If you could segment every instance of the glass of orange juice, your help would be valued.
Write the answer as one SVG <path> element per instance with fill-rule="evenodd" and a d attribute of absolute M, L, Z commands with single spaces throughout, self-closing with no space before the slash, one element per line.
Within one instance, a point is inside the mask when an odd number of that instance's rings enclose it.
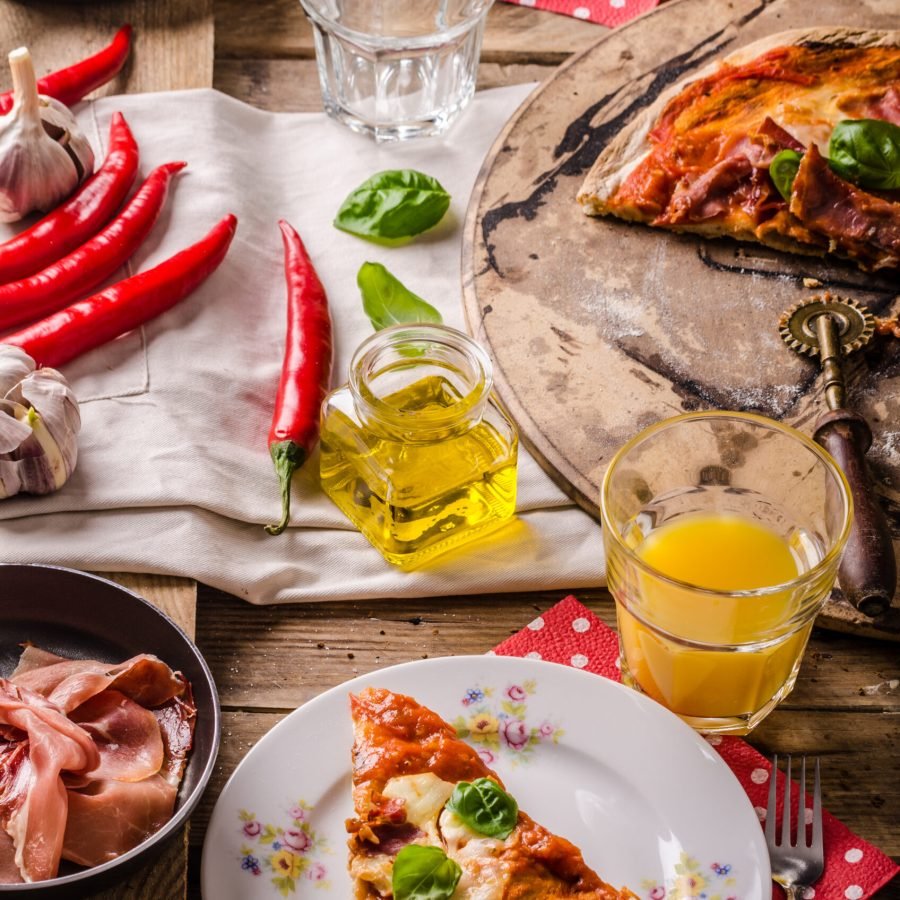
<path fill-rule="evenodd" d="M 609 588 L 616 602 L 623 680 L 667 707 L 701 732 L 747 734 L 793 689 L 813 621 L 832 587 L 852 518 L 852 501 L 844 475 L 828 453 L 798 430 L 754 414 L 711 411 L 678 416 L 649 427 L 624 446 L 610 462 L 601 489 L 601 506 Z"/>

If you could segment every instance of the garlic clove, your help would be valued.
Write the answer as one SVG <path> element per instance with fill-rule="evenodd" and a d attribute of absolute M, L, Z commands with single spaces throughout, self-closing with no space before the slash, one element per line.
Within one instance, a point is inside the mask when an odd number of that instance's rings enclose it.
<path fill-rule="evenodd" d="M 52 446 L 58 450 L 61 458 L 61 469 L 65 474 L 59 486 L 67 480 L 74 470 L 77 459 L 77 438 L 81 425 L 80 411 L 74 393 L 62 374 L 51 368 L 41 368 L 27 377 L 20 383 L 19 391 L 26 406 L 38 412 L 40 427 L 34 426 L 39 442 L 46 448 Z"/>
<path fill-rule="evenodd" d="M 83 178 L 92 173 L 94 162 L 93 152 L 70 111 L 60 102 L 38 95 L 32 60 L 27 48 L 20 48 L 8 54 L 14 89 L 14 104 L 8 115 L 0 117 L 0 221 L 16 221 L 34 210 L 48 211 L 69 195 Z"/>
<path fill-rule="evenodd" d="M 49 96 L 39 95 L 41 105 L 40 114 L 45 132 L 64 150 L 73 162 L 80 182 L 93 171 L 94 161 L 93 151 L 87 139 L 78 128 L 77 123 L 69 109 L 59 101 Z"/>
<path fill-rule="evenodd" d="M 18 404 L 0 400 L 0 454 L 13 453 L 31 434 L 31 428 L 26 424 L 20 421 L 22 414 Z"/>
<path fill-rule="evenodd" d="M 4 398 L 28 375 L 36 369 L 34 361 L 25 351 L 18 347 L 4 344 L 0 344 L 0 399 Z"/>
<path fill-rule="evenodd" d="M 18 348 L 0 344 L 0 499 L 20 493 L 45 494 L 61 488 L 74 471 L 77 460 L 77 437 L 81 422 L 77 401 L 65 378 L 58 371 L 48 368 L 36 369 L 33 360 Z"/>

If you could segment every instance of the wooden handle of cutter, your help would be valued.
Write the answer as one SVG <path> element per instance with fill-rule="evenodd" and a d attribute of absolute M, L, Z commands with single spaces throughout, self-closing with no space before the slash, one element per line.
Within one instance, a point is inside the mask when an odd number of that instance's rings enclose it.
<path fill-rule="evenodd" d="M 871 444 L 872 434 L 864 418 L 848 410 L 838 409 L 826 414 L 818 421 L 814 437 L 816 441 L 831 453 L 842 469 L 849 484 L 854 506 L 854 519 L 839 570 L 840 586 L 847 599 L 864 614 L 873 618 L 882 615 L 890 605 L 896 589 L 897 569 L 891 536 L 886 517 L 874 493 L 865 458 L 865 454 Z"/>

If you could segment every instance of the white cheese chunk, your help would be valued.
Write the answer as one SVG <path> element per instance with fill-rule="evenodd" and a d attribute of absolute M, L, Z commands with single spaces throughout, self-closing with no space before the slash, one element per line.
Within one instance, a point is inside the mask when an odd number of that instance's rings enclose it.
<path fill-rule="evenodd" d="M 429 822 L 435 822 L 454 789 L 455 784 L 444 781 L 432 773 L 421 773 L 423 774 L 400 776 L 390 779 L 383 790 L 383 795 L 391 799 L 402 799 L 405 803 L 406 820 L 425 831 Z"/>
<path fill-rule="evenodd" d="M 481 835 L 470 829 L 455 813 L 445 809 L 440 816 L 440 829 L 448 856 L 459 864 L 463 871 L 452 900 L 502 900 L 508 885 L 510 873 L 498 857 L 506 845 L 506 841 Z"/>

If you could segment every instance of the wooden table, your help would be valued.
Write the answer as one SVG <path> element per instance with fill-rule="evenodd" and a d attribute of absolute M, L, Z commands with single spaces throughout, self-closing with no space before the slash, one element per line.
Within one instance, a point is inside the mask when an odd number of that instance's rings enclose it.
<path fill-rule="evenodd" d="M 205 827 L 217 795 L 238 762 L 262 735 L 290 711 L 326 689 L 364 672 L 411 659 L 485 652 L 563 596 L 564 592 L 331 603 L 259 608 L 215 590 L 178 579 L 133 575 L 119 577 L 139 592 L 170 610 L 195 637 L 213 672 L 220 692 L 224 724 L 219 763 L 204 800 L 191 823 L 188 867 L 183 866 L 184 846 L 173 846 L 165 860 L 120 889 L 102 895 L 107 898 L 199 897 L 199 858 Z M 295 0 L 123 0 L 80 4 L 46 0 L 0 0 L 0 50 L 28 42 L 37 56 L 59 65 L 100 47 L 121 21 L 133 22 L 137 38 L 132 60 L 109 90 L 128 92 L 212 86 L 251 104 L 270 110 L 305 111 L 321 109 L 311 31 Z M 897 644 L 816 630 L 794 693 L 753 735 L 750 742 L 763 752 L 822 755 L 825 805 L 856 832 L 900 861 L 900 667 Z M 543 79 L 574 52 L 592 45 L 606 29 L 566 17 L 498 3 L 489 15 L 479 76 L 479 88 Z M 610 595 L 599 590 L 579 592 L 579 597 L 607 623 L 615 624 Z M 900 878 L 879 893 L 880 900 L 900 900 Z"/>

